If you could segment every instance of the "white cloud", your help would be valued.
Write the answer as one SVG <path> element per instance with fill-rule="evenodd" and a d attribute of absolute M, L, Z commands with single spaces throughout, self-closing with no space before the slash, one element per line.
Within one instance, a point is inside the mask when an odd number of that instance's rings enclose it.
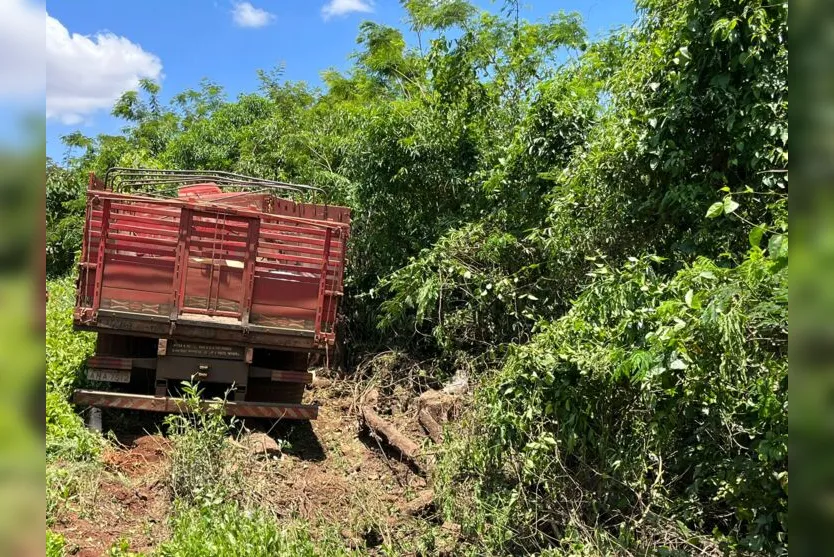
<path fill-rule="evenodd" d="M 256 28 L 263 27 L 273 22 L 275 18 L 274 14 L 262 9 L 254 7 L 250 2 L 239 2 L 234 5 L 232 12 L 233 20 L 235 24 L 241 27 Z"/>
<path fill-rule="evenodd" d="M 373 12 L 373 4 L 372 0 L 330 0 L 327 4 L 323 6 L 321 11 L 324 19 L 327 20 L 335 16 L 340 16 L 355 12 L 369 13 Z"/>
<path fill-rule="evenodd" d="M 3 54 L 0 58 L 0 98 L 17 100 L 43 94 L 45 87 L 44 58 L 44 22 L 46 15 L 45 7 L 34 2 L 23 0 L 0 0 L 0 50 Z"/>
<path fill-rule="evenodd" d="M 159 79 L 163 73 L 160 59 L 126 38 L 110 33 L 100 33 L 92 37 L 69 32 L 61 22 L 46 14 L 46 116 L 70 124 L 77 124 L 97 110 L 110 108 L 123 92 L 137 88 L 141 78 Z"/>

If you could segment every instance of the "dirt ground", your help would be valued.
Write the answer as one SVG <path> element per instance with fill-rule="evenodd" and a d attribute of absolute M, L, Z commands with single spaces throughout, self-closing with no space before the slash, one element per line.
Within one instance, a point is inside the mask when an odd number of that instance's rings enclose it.
<path fill-rule="evenodd" d="M 102 555 L 115 543 L 121 539 L 127 539 L 133 551 L 148 551 L 167 536 L 166 517 L 170 508 L 169 496 L 164 483 L 164 470 L 165 455 L 168 445 L 164 438 L 156 435 L 142 435 L 131 442 L 130 447 L 110 450 L 103 455 L 103 467 L 76 505 L 68 504 L 65 512 L 61 513 L 52 529 L 66 538 L 68 551 L 80 557 L 90 557 Z"/>
<path fill-rule="evenodd" d="M 278 519 L 305 519 L 312 524 L 336 525 L 346 545 L 370 551 L 384 542 L 395 544 L 411 536 L 427 521 L 433 521 L 431 506 L 416 517 L 408 503 L 430 496 L 426 479 L 422 472 L 362 427 L 357 415 L 357 395 L 351 383 L 336 381 L 314 387 L 305 394 L 306 401 L 320 404 L 319 418 L 312 422 L 245 422 L 245 430 L 233 443 L 248 451 L 246 476 L 257 479 L 250 487 L 259 506 L 271 510 Z M 93 493 L 59 515 L 52 530 L 66 537 L 68 550 L 75 555 L 86 557 L 103 554 L 119 539 L 127 540 L 132 551 L 149 552 L 168 535 L 167 517 L 171 509 L 170 495 L 165 482 L 168 442 L 158 433 L 162 418 L 154 417 L 154 421 L 116 434 L 123 447 L 108 450 L 103 457 L 104 466 Z M 416 408 L 385 408 L 381 412 L 417 443 L 426 446 L 430 443 L 416 421 Z"/>

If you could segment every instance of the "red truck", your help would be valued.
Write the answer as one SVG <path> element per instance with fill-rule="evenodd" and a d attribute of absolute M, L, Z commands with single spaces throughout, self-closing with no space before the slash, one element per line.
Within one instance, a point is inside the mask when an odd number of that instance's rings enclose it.
<path fill-rule="evenodd" d="M 74 320 L 75 329 L 97 332 L 96 354 L 87 361 L 87 379 L 107 386 L 102 390 L 76 389 L 72 400 L 79 405 L 164 412 L 180 412 L 179 385 L 185 380 L 199 381 L 208 396 L 231 394 L 225 407 L 227 414 L 276 419 L 316 419 L 318 406 L 301 403 L 305 385 L 313 380 L 308 368 L 313 358 L 333 355 L 350 225 L 349 208 L 293 201 L 290 197 L 309 194 L 314 188 L 239 175 L 230 172 L 113 168 L 101 180 L 90 174 Z"/>

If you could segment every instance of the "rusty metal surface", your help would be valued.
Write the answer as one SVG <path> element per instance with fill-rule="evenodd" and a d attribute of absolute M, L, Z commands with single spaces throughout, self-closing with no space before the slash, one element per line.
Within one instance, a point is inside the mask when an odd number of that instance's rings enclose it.
<path fill-rule="evenodd" d="M 73 326 L 78 329 L 98 332 L 108 343 L 97 342 L 96 356 L 88 363 L 94 379 L 120 382 L 130 377 L 130 393 L 155 393 L 159 396 L 79 390 L 75 395 L 79 404 L 167 412 L 178 411 L 179 399 L 168 397 L 167 382 L 196 377 L 200 381 L 237 385 L 236 400 L 226 407 L 230 414 L 271 418 L 315 419 L 318 407 L 298 405 L 313 374 L 307 373 L 307 357 L 297 365 L 282 355 L 325 353 L 335 342 L 336 323 L 343 290 L 343 278 L 351 218 L 349 208 L 300 201 L 320 200 L 321 189 L 223 172 L 113 168 L 102 180 L 90 175 Z M 277 197 L 282 192 L 301 197 Z"/>
<path fill-rule="evenodd" d="M 175 330 L 176 339 L 188 342 L 206 342 L 229 343 L 244 346 L 267 348 L 282 347 L 280 349 L 319 352 L 324 348 L 315 346 L 313 340 L 313 331 L 297 331 L 251 326 L 248 334 L 237 328 L 224 328 L 217 326 L 202 326 L 185 322 L 177 322 Z M 166 317 L 154 317 L 145 315 L 110 313 L 100 312 L 96 320 L 76 319 L 74 324 L 77 329 L 108 333 L 117 333 L 157 338 L 164 338 L 172 336 L 170 322 Z"/>
<path fill-rule="evenodd" d="M 310 372 L 297 371 L 271 370 L 270 377 L 272 381 L 311 384 L 313 380 L 313 376 Z"/>
<path fill-rule="evenodd" d="M 132 358 L 124 358 L 98 355 L 88 358 L 86 364 L 88 368 L 98 368 L 116 370 L 131 370 L 133 366 Z"/>
<path fill-rule="evenodd" d="M 317 347 L 332 345 L 335 339 L 335 322 L 340 302 L 350 218 L 348 208 L 300 204 L 283 206 L 274 213 L 237 207 L 221 207 L 207 201 L 200 202 L 189 198 L 157 198 L 123 194 L 100 188 L 101 182 L 91 178 L 80 267 L 75 324 L 95 327 L 103 314 L 141 314 L 153 319 L 168 319 L 173 327 L 167 337 L 176 337 L 175 328 L 182 320 L 199 327 L 219 326 L 264 332 L 274 328 L 279 335 L 312 333 L 308 346 Z"/>
<path fill-rule="evenodd" d="M 73 394 L 73 403 L 88 406 L 171 413 L 180 413 L 188 410 L 183 400 L 175 397 L 129 394 L 87 390 L 76 390 Z M 312 420 L 317 418 L 318 412 L 318 405 L 312 405 L 280 403 L 228 402 L 224 406 L 225 415 L 272 419 L 285 419 Z M 206 402 L 207 407 L 214 403 Z"/>
<path fill-rule="evenodd" d="M 193 185 L 216 186 L 231 186 L 237 188 L 264 189 L 282 190 L 297 193 L 304 191 L 313 191 L 324 193 L 322 189 L 307 185 L 290 183 L 253 177 L 225 171 L 203 170 L 128 168 L 124 167 L 112 167 L 106 172 L 104 182 L 98 181 L 98 187 L 114 190 L 128 191 L 141 189 L 148 193 L 163 193 L 173 190 L 181 190 L 191 187 L 190 191 L 194 191 Z"/>

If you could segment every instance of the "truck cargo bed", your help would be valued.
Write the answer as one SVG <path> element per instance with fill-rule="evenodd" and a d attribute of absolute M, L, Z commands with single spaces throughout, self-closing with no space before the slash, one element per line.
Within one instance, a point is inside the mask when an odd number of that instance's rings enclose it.
<path fill-rule="evenodd" d="M 79 298 L 75 315 L 78 325 L 86 328 L 123 329 L 140 334 L 158 334 L 164 329 L 159 323 L 169 323 L 168 336 L 184 326 L 190 336 L 241 340 L 252 331 L 263 337 L 293 337 L 292 345 L 300 345 L 300 337 L 313 349 L 334 341 L 333 327 L 341 291 L 347 223 L 262 213 L 245 208 L 206 204 L 180 199 L 161 200 L 91 189 L 79 278 Z"/>
<path fill-rule="evenodd" d="M 346 207 L 301 202 L 276 196 L 273 191 L 303 193 L 315 189 L 225 172 L 111 168 L 103 182 L 90 175 L 73 327 L 98 333 L 95 355 L 87 361 L 87 379 L 95 386 L 109 383 L 109 390 L 81 389 L 74 392 L 74 402 L 89 406 L 164 412 L 182 412 L 181 391 L 183 381 L 200 382 L 205 397 L 226 396 L 225 412 L 241 416 L 280 419 L 315 419 L 318 407 L 301 404 L 305 386 L 313 380 L 308 366 L 327 362 L 336 347 L 336 323 L 341 298 L 350 215 Z"/>

